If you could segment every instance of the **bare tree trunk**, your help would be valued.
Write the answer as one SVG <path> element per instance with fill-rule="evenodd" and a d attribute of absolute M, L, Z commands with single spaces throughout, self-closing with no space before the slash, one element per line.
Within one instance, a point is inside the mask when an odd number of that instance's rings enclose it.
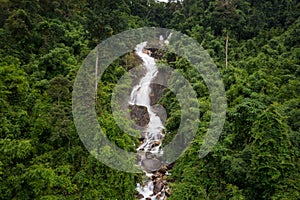
<path fill-rule="evenodd" d="M 99 60 L 98 55 L 98 47 L 96 47 L 96 55 L 95 70 L 95 101 L 97 101 L 97 96 L 98 82 L 98 58 Z"/>
<path fill-rule="evenodd" d="M 226 70 L 228 66 L 228 31 L 226 31 Z"/>

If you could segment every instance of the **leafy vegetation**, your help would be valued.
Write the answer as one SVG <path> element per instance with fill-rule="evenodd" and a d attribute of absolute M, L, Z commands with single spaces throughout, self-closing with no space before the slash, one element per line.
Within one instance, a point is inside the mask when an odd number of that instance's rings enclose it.
<path fill-rule="evenodd" d="M 54 1 L 0 0 L 0 183 L 0 199 L 136 199 L 135 186 L 142 176 L 117 171 L 106 166 L 90 155 L 80 140 L 73 123 L 71 99 L 72 87 L 77 71 L 86 55 L 102 40 L 125 30 L 146 26 L 156 26 L 170 28 L 183 32 L 198 41 L 209 53 L 221 72 L 225 86 L 228 106 L 225 125 L 219 141 L 212 151 L 205 158 L 199 159 L 199 150 L 208 127 L 210 115 L 210 103 L 208 91 L 200 75 L 195 76 L 192 68 L 186 61 L 169 53 L 165 54 L 161 61 L 183 72 L 197 93 L 200 110 L 201 126 L 196 137 L 190 147 L 175 164 L 168 179 L 172 192 L 169 200 L 194 199 L 273 199 L 300 199 L 300 62 L 300 2 L 295 0 L 269 0 L 265 1 L 251 0 L 185 0 L 181 2 L 157 3 L 153 0 L 70 0 Z M 110 106 L 111 93 L 118 80 L 125 72 L 139 63 L 132 54 L 128 54 L 113 63 L 106 71 L 99 84 L 98 98 L 96 107 L 100 122 L 110 139 L 123 149 L 133 151 L 138 140 L 119 129 L 113 119 Z M 180 109 L 173 93 L 167 90 L 159 102 L 169 112 L 166 124 L 166 143 L 175 135 L 180 121 Z"/>

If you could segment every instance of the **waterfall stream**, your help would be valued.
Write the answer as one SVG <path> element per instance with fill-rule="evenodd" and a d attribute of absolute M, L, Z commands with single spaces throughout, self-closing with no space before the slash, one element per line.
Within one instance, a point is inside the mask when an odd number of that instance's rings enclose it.
<path fill-rule="evenodd" d="M 146 73 L 141 79 L 138 85 L 135 86 L 132 91 L 129 103 L 131 105 L 143 106 L 146 107 L 149 115 L 149 122 L 144 131 L 144 138 L 142 143 L 137 149 L 139 157 L 140 155 L 139 163 L 143 168 L 146 175 L 145 179 L 142 184 L 137 183 L 138 198 L 145 200 L 162 200 L 166 199 L 166 191 L 167 187 L 165 181 L 162 177 L 168 175 L 168 171 L 162 172 L 158 172 L 163 166 L 159 160 L 159 156 L 163 154 L 161 147 L 160 149 L 164 135 L 162 132 L 164 128 L 163 124 L 159 116 L 155 113 L 150 104 L 150 96 L 151 89 L 150 85 L 151 83 L 158 73 L 158 71 L 155 60 L 154 58 L 150 56 L 151 52 L 145 49 L 147 42 L 142 42 L 136 46 L 135 50 L 137 55 L 142 59 L 143 63 Z"/>

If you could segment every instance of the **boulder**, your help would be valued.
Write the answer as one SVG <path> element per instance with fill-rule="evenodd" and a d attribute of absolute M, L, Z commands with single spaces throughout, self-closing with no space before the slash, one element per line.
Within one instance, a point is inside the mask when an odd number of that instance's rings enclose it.
<path fill-rule="evenodd" d="M 163 194 L 158 194 L 157 197 L 159 199 L 163 197 Z"/>
<path fill-rule="evenodd" d="M 161 167 L 161 161 L 155 158 L 147 158 L 143 160 L 142 161 L 141 163 L 144 169 L 149 172 L 154 172 L 160 169 Z"/>
<path fill-rule="evenodd" d="M 157 48 L 160 46 L 155 47 L 151 47 L 149 46 L 148 48 L 148 46 L 144 49 L 150 51 L 151 53 L 151 57 L 155 58 L 156 59 L 160 59 L 158 60 L 162 59 L 162 58 L 164 55 L 166 51 L 162 49 Z"/>
<path fill-rule="evenodd" d="M 159 182 L 155 182 L 153 192 L 155 194 L 159 193 L 162 189 L 163 189 L 164 185 L 161 181 L 157 181 Z"/>
<path fill-rule="evenodd" d="M 157 172 L 164 174 L 166 173 L 167 169 L 167 168 L 168 167 L 164 166 Z"/>
<path fill-rule="evenodd" d="M 151 92 L 149 96 L 150 96 L 150 105 L 155 105 L 162 96 L 164 92 L 165 87 L 166 88 L 165 86 L 154 83 L 151 83 L 150 86 L 151 88 Z"/>
<path fill-rule="evenodd" d="M 167 190 L 166 189 L 165 194 L 168 198 L 170 196 L 170 192 L 171 191 Z"/>
<path fill-rule="evenodd" d="M 156 105 L 151 106 L 152 111 L 159 117 L 163 125 L 164 125 L 167 119 L 167 112 L 165 108 L 161 105 L 160 104 L 156 104 Z"/>
<path fill-rule="evenodd" d="M 155 155 L 148 151 L 145 153 L 145 157 L 148 159 L 151 159 L 155 157 Z"/>
<path fill-rule="evenodd" d="M 135 121 L 137 125 L 144 127 L 145 126 L 149 123 L 150 119 L 149 114 L 147 108 L 143 106 L 133 105 L 129 105 L 130 113 L 130 117 Z"/>
<path fill-rule="evenodd" d="M 155 147 L 160 145 L 160 141 L 152 141 L 151 144 L 151 148 Z"/>

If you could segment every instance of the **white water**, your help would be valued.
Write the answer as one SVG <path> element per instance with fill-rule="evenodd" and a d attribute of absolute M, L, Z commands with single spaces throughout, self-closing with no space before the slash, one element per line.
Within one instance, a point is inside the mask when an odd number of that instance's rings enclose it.
<path fill-rule="evenodd" d="M 142 150 L 146 152 L 149 151 L 155 154 L 159 153 L 159 149 L 160 145 L 155 148 L 151 148 L 151 144 L 155 141 L 160 141 L 163 137 L 162 131 L 164 128 L 162 123 L 160 119 L 152 110 L 150 104 L 150 99 L 149 95 L 151 91 L 150 85 L 152 80 L 155 78 L 158 72 L 154 58 L 151 57 L 147 54 L 143 52 L 144 47 L 146 46 L 147 42 L 142 43 L 137 45 L 135 50 L 137 54 L 143 61 L 143 65 L 146 70 L 145 76 L 141 79 L 139 84 L 134 87 L 131 95 L 130 104 L 133 105 L 145 106 L 149 114 L 150 121 L 149 122 L 146 131 L 146 141 L 136 150 Z"/>
<path fill-rule="evenodd" d="M 150 57 L 144 49 L 148 42 L 144 42 L 137 45 L 135 49 L 138 56 L 142 59 L 143 63 L 143 67 L 145 68 L 146 72 L 145 76 L 140 80 L 139 84 L 134 87 L 131 93 L 131 96 L 129 104 L 134 105 L 142 106 L 146 107 L 149 114 L 149 122 L 146 128 L 145 133 L 145 139 L 142 145 L 137 148 L 137 150 L 141 156 L 141 160 L 147 159 L 145 156 L 145 152 L 150 152 L 154 155 L 162 154 L 161 145 L 162 140 L 164 136 L 161 132 L 164 128 L 159 116 L 154 113 L 150 105 L 150 97 L 149 97 L 151 90 L 150 86 L 151 82 L 156 76 L 158 72 L 156 64 L 154 58 Z M 162 190 L 158 193 L 155 196 L 153 192 L 154 186 L 154 181 L 151 180 L 151 178 L 154 174 L 145 171 L 147 179 L 142 185 L 138 183 L 137 188 L 138 193 L 144 196 L 143 200 L 149 198 L 152 200 L 161 200 L 165 199 L 165 192 L 166 187 L 164 186 Z M 153 143 L 157 143 L 154 147 Z"/>

